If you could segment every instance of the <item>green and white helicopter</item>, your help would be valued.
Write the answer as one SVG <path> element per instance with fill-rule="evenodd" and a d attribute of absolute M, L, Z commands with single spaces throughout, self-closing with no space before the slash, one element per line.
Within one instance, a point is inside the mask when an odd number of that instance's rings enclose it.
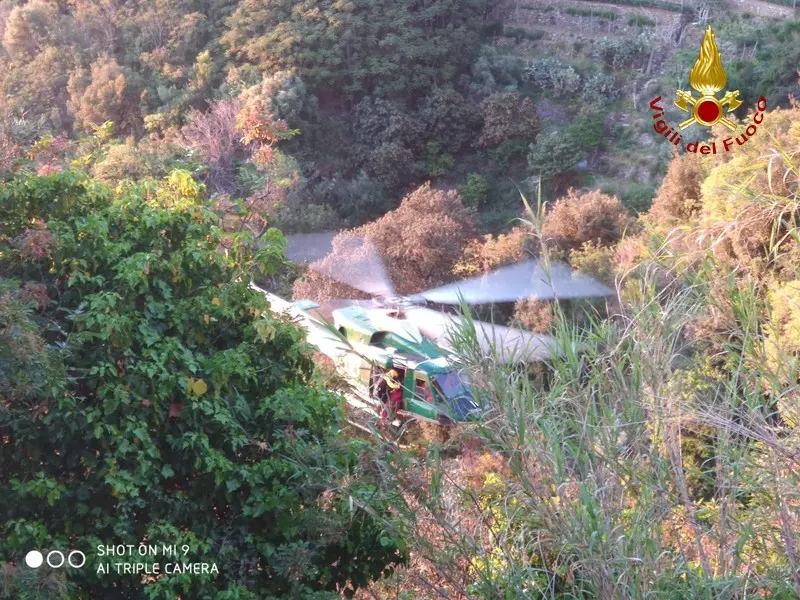
<path fill-rule="evenodd" d="M 396 371 L 402 384 L 403 398 L 399 416 L 444 424 L 474 420 L 484 412 L 479 400 L 475 398 L 464 370 L 460 368 L 453 352 L 455 332 L 466 326 L 474 329 L 473 338 L 484 352 L 501 361 L 539 362 L 553 356 L 555 340 L 550 336 L 476 320 L 436 309 L 430 306 L 480 305 L 513 302 L 521 298 L 551 300 L 610 296 L 613 292 L 601 283 L 560 263 L 551 263 L 546 267 L 538 260 L 529 260 L 501 268 L 487 274 L 449 284 L 410 296 L 401 296 L 396 293 L 379 254 L 367 239 L 362 238 L 360 251 L 351 253 L 357 258 L 327 266 L 325 260 L 313 263 L 310 268 L 371 296 L 372 300 L 333 300 L 322 305 L 310 300 L 288 301 L 263 290 L 274 311 L 287 314 L 306 330 L 308 341 L 333 360 L 338 373 L 352 386 L 357 396 L 349 400 L 360 408 L 379 409 L 385 399 L 379 396 L 379 383 L 389 371 Z"/>

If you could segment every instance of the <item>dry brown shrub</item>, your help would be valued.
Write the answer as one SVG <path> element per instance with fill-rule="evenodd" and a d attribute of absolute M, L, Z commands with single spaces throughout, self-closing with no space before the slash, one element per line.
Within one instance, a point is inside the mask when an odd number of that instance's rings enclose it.
<path fill-rule="evenodd" d="M 615 269 L 617 273 L 624 274 L 631 270 L 640 263 L 643 258 L 647 255 L 648 250 L 645 236 L 641 235 L 627 237 L 621 241 L 616 247 L 614 259 Z"/>
<path fill-rule="evenodd" d="M 505 459 L 497 452 L 488 451 L 481 454 L 472 460 L 466 461 L 462 460 L 462 467 L 466 480 L 472 488 L 479 489 L 483 488 L 488 474 L 494 473 L 502 475 L 502 480 L 507 481 L 512 478 L 512 473 Z"/>
<path fill-rule="evenodd" d="M 23 258 L 34 261 L 42 260 L 50 256 L 57 243 L 55 236 L 47 228 L 46 223 L 37 222 L 33 227 L 26 230 L 20 237 L 17 244 L 20 252 Z"/>
<path fill-rule="evenodd" d="M 798 217 L 800 196 L 800 108 L 774 110 L 766 114 L 756 134 L 741 146 L 734 144 L 736 152 L 722 160 L 714 159 L 713 167 L 702 184 L 702 206 L 699 223 L 702 236 L 713 244 L 714 254 L 719 261 L 744 273 L 760 279 L 766 272 L 787 263 L 788 240 Z M 719 146 L 730 134 L 720 133 L 717 142 Z"/>
<path fill-rule="evenodd" d="M 488 234 L 481 238 L 470 241 L 465 248 L 463 256 L 455 266 L 453 270 L 454 274 L 462 276 L 471 276 L 482 273 L 486 273 L 501 266 L 518 262 L 535 252 L 536 241 L 524 227 L 515 227 L 508 233 L 495 236 Z"/>
<path fill-rule="evenodd" d="M 555 318 L 553 307 L 551 302 L 533 299 L 521 299 L 516 301 L 514 308 L 513 320 L 515 324 L 523 328 L 540 334 L 544 334 L 548 333 Z"/>
<path fill-rule="evenodd" d="M 364 237 L 371 242 L 383 258 L 397 293 L 410 294 L 443 284 L 451 278 L 454 265 L 461 257 L 465 246 L 474 235 L 475 223 L 473 212 L 465 207 L 456 191 L 435 189 L 426 183 L 405 197 L 398 208 L 373 222 L 352 230 L 342 232 L 334 238 L 332 252 L 309 270 L 307 276 L 295 285 L 293 296 L 323 301 L 334 298 L 353 297 L 356 292 L 347 286 L 333 281 L 319 272 L 339 272 L 351 270 L 349 265 L 361 265 L 363 271 L 374 265 L 374 261 L 365 260 L 357 254 L 365 250 L 357 241 Z M 365 272 L 360 274 L 366 282 L 374 273 Z"/>
<path fill-rule="evenodd" d="M 566 251 L 580 248 L 585 242 L 599 242 L 604 245 L 613 244 L 621 238 L 630 222 L 630 216 L 617 198 L 605 194 L 596 190 L 581 195 L 571 188 L 565 197 L 558 200 L 546 216 L 542 231 L 544 240 L 561 250 Z"/>
<path fill-rule="evenodd" d="M 25 302 L 32 302 L 38 311 L 44 310 L 49 306 L 50 302 L 47 286 L 42 283 L 25 283 L 20 290 L 20 298 Z"/>
<path fill-rule="evenodd" d="M 654 200 L 649 213 L 656 221 L 684 221 L 696 214 L 700 207 L 702 175 L 698 157 L 692 154 L 685 154 L 673 158 Z"/>

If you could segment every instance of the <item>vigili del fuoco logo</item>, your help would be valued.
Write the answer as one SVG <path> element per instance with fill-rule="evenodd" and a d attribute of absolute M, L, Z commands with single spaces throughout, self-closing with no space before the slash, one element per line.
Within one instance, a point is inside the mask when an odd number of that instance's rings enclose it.
<path fill-rule="evenodd" d="M 653 113 L 654 131 L 678 147 L 683 142 L 680 132 L 694 123 L 707 128 L 720 123 L 735 133 L 737 125 L 725 116 L 743 104 L 739 97 L 739 90 L 727 91 L 721 99 L 716 96 L 726 86 L 727 78 L 711 26 L 707 26 L 698 57 L 689 75 L 689 85 L 699 93 L 699 97 L 695 97 L 691 91 L 677 90 L 674 105 L 691 116 L 674 127 L 663 119 L 665 112 L 661 104 L 661 96 L 652 100 L 649 105 Z M 761 123 L 767 106 L 766 98 L 762 96 L 757 103 L 757 111 L 753 116 L 752 121 L 741 134 L 722 140 L 721 152 L 728 152 L 736 145 L 742 145 L 757 132 L 757 125 Z M 704 154 L 716 154 L 718 150 L 715 141 L 709 144 L 693 141 L 685 144 L 684 148 L 688 152 Z"/>

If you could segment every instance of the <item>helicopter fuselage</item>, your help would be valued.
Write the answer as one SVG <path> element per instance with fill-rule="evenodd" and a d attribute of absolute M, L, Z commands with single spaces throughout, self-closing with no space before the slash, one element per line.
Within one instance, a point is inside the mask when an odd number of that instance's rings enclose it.
<path fill-rule="evenodd" d="M 289 302 L 265 291 L 274 312 L 287 314 L 307 331 L 307 340 L 335 363 L 337 372 L 354 388 L 361 400 L 378 410 L 387 399 L 380 396 L 380 381 L 392 368 L 398 372 L 403 396 L 400 415 L 440 423 L 459 422 L 473 420 L 482 412 L 472 394 L 464 376 L 451 361 L 445 350 L 422 335 L 417 328 L 392 309 L 354 305 L 332 311 L 333 324 L 319 313 L 319 304 L 308 301 Z"/>

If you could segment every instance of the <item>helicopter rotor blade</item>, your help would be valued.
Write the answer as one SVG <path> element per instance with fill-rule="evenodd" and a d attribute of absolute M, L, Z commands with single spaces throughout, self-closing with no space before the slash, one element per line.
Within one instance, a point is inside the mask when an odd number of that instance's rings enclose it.
<path fill-rule="evenodd" d="M 422 292 L 416 295 L 436 304 L 460 304 L 462 297 L 469 304 L 484 304 L 516 301 L 525 298 L 546 300 L 609 296 L 613 294 L 612 290 L 589 276 L 581 274 L 562 263 L 552 262 L 547 269 L 540 260 L 530 260 L 503 267 L 489 273 Z"/>
<path fill-rule="evenodd" d="M 357 235 L 339 234 L 333 241 L 333 250 L 324 258 L 311 264 L 309 268 L 332 279 L 373 296 L 382 297 L 395 296 L 395 291 L 381 256 L 371 241 L 363 235 Z"/>
<path fill-rule="evenodd" d="M 492 356 L 504 362 L 518 361 L 533 362 L 548 359 L 553 355 L 556 341 L 552 336 L 537 334 L 519 329 L 476 320 L 471 320 L 475 330 L 475 340 L 484 356 Z M 467 319 L 425 308 L 415 308 L 408 311 L 407 317 L 424 335 L 439 345 L 451 350 L 456 346 L 454 339 L 458 336 L 459 329 L 467 325 Z"/>

